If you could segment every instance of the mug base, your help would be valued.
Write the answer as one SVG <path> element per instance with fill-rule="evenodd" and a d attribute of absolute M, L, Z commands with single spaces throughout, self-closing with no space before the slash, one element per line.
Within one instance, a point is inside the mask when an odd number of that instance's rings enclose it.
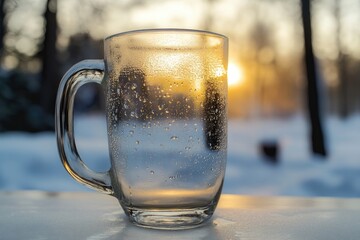
<path fill-rule="evenodd" d="M 155 209 L 129 208 L 128 213 L 130 221 L 136 225 L 142 227 L 155 229 L 174 230 L 188 229 L 195 228 L 201 226 L 210 219 L 213 214 L 214 210 L 213 208 L 207 208 L 185 209 L 171 209 L 163 210 Z"/>

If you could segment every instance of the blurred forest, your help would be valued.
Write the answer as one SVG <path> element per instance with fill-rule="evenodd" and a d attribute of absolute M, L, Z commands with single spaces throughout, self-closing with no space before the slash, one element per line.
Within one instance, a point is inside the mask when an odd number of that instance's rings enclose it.
<path fill-rule="evenodd" d="M 123 0 L 119 1 L 103 0 L 0 0 L 0 7 L 0 131 L 28 131 L 32 132 L 54 130 L 54 108 L 57 88 L 62 76 L 70 66 L 83 59 L 103 58 L 103 38 L 114 33 L 143 28 L 189 28 L 209 30 L 226 35 L 230 40 L 229 67 L 229 116 L 238 118 L 267 117 L 287 118 L 305 111 L 306 74 L 304 60 L 304 40 L 301 7 L 301 1 L 287 0 L 196 0 Z M 360 0 L 312 0 L 311 3 L 312 37 L 321 103 L 327 115 L 335 115 L 345 119 L 360 110 Z M 91 85 L 81 90 L 76 103 L 77 111 L 98 111 L 100 106 L 97 88 Z"/>

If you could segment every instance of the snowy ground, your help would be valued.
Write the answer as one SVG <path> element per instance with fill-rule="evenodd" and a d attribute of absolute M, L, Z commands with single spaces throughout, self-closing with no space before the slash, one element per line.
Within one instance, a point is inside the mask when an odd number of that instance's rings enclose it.
<path fill-rule="evenodd" d="M 306 141 L 307 127 L 303 118 L 298 117 L 281 121 L 229 120 L 229 145 L 227 170 L 223 192 L 228 193 L 254 195 L 278 195 L 360 197 L 360 116 L 355 116 L 343 122 L 335 118 L 328 119 L 326 123 L 330 156 L 326 159 L 314 157 L 309 153 Z M 85 187 L 79 184 L 68 175 L 60 163 L 54 134 L 50 133 L 29 134 L 25 133 L 2 133 L 0 137 L 0 190 L 9 190 L 32 189 L 54 191 L 90 191 Z M 98 116 L 87 116 L 85 117 L 78 117 L 75 126 L 78 146 L 80 154 L 90 167 L 98 171 L 105 170 L 109 167 L 105 120 Z M 270 138 L 277 139 L 281 147 L 279 164 L 275 165 L 264 161 L 258 153 L 258 141 Z"/>

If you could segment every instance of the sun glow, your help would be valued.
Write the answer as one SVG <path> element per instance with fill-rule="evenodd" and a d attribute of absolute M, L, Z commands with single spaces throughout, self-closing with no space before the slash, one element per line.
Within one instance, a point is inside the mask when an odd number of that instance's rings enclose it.
<path fill-rule="evenodd" d="M 228 84 L 230 87 L 234 86 L 238 86 L 242 84 L 243 84 L 244 80 L 243 76 L 243 72 L 241 68 L 237 64 L 230 62 L 228 66 Z"/>

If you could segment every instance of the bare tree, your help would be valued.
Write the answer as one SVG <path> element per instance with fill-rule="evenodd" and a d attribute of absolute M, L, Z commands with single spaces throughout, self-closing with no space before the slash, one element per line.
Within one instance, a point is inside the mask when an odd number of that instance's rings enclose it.
<path fill-rule="evenodd" d="M 4 19 L 5 17 L 4 6 L 5 0 L 0 0 L 0 54 L 2 53 L 3 49 L 3 40 L 5 33 Z"/>
<path fill-rule="evenodd" d="M 57 54 L 56 46 L 57 32 L 57 25 L 56 14 L 57 0 L 47 0 L 46 4 L 46 9 L 44 14 L 44 18 L 46 22 L 46 25 L 44 38 L 42 54 L 42 59 L 43 65 L 42 72 L 41 93 L 40 104 L 45 112 L 49 114 L 53 115 L 56 96 L 57 89 L 59 81 Z"/>
<path fill-rule="evenodd" d="M 340 116 L 343 118 L 347 118 L 349 114 L 349 110 L 348 87 L 348 78 L 346 68 L 347 63 L 346 62 L 346 56 L 343 52 L 342 50 L 341 37 L 341 28 L 340 1 L 335 1 L 335 6 L 334 13 L 336 20 L 336 36 L 337 34 L 336 39 L 338 52 L 337 67 L 338 73 L 338 77 L 340 88 L 340 101 L 339 108 Z"/>
<path fill-rule="evenodd" d="M 309 116 L 310 128 L 311 133 L 310 139 L 312 152 L 319 155 L 323 156 L 327 155 L 323 130 L 321 115 L 321 110 L 319 100 L 319 81 L 318 76 L 316 71 L 316 67 L 312 44 L 311 16 L 310 7 L 310 0 L 301 0 L 302 10 L 302 17 L 304 33 L 305 60 L 307 76 L 307 95 Z"/>

